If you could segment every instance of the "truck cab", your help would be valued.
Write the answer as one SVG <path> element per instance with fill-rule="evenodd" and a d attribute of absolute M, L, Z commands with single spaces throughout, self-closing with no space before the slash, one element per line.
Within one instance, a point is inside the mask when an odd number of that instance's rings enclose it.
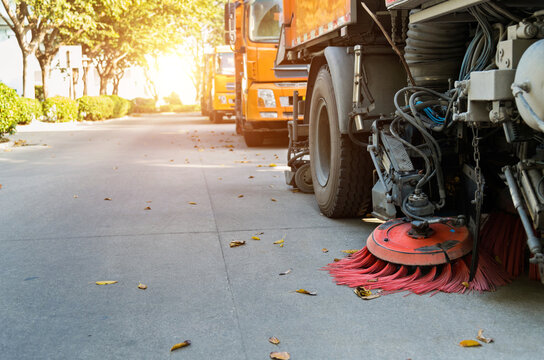
<path fill-rule="evenodd" d="M 257 146 L 261 145 L 265 136 L 274 133 L 287 133 L 287 121 L 293 118 L 293 94 L 295 90 L 303 97 L 305 93 L 307 75 L 305 66 L 276 67 L 274 63 L 280 31 L 283 21 L 283 0 L 264 0 L 238 1 L 226 3 L 225 13 L 226 42 L 231 45 L 235 53 L 236 112 L 236 127 L 237 133 L 242 134 L 248 146 Z"/>
<path fill-rule="evenodd" d="M 219 46 L 204 55 L 203 76 L 201 96 L 201 114 L 209 117 L 210 121 L 217 123 L 221 122 L 224 116 L 234 116 L 235 100 L 234 65 L 234 54 L 229 46 Z"/>

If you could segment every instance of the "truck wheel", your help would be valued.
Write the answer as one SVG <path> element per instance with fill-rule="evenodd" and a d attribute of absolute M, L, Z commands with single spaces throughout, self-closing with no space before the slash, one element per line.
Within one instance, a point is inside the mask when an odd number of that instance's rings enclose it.
<path fill-rule="evenodd" d="M 326 216 L 332 218 L 353 217 L 364 214 L 371 204 L 372 172 L 370 157 L 366 150 L 353 144 L 347 135 L 342 135 L 339 128 L 337 108 L 331 75 L 327 66 L 323 66 L 320 70 L 316 78 L 312 95 L 310 109 L 310 127 L 309 142 L 312 179 L 315 196 L 321 212 Z"/>
<path fill-rule="evenodd" d="M 312 177 L 311 173 L 310 164 L 306 163 L 297 169 L 296 173 L 294 178 L 296 186 L 299 190 L 305 193 L 313 193 Z"/>
<path fill-rule="evenodd" d="M 215 111 L 213 111 L 210 115 L 210 121 L 214 123 L 221 123 L 223 118 L 223 117 L 222 113 Z"/>
<path fill-rule="evenodd" d="M 248 147 L 254 147 L 261 146 L 263 143 L 264 137 L 262 133 L 261 132 L 243 131 L 243 134 L 245 142 Z"/>

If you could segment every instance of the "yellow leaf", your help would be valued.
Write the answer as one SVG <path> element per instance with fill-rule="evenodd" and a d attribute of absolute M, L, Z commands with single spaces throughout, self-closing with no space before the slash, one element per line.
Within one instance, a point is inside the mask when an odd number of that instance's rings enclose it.
<path fill-rule="evenodd" d="M 290 358 L 290 354 L 287 352 L 271 352 L 270 354 L 270 358 L 274 360 L 289 360 Z"/>
<path fill-rule="evenodd" d="M 257 236 L 252 236 L 251 239 L 256 240 L 262 240 Z"/>
<path fill-rule="evenodd" d="M 147 285 L 140 283 L 139 282 L 138 288 L 143 290 L 147 289 Z"/>
<path fill-rule="evenodd" d="M 336 258 L 334 258 L 333 260 L 334 262 L 338 262 L 342 259 Z"/>
<path fill-rule="evenodd" d="M 304 289 L 299 289 L 295 291 L 295 292 L 303 294 L 308 295 L 314 296 L 317 295 L 317 292 L 311 292 Z"/>
<path fill-rule="evenodd" d="M 494 341 L 492 338 L 487 338 L 483 336 L 483 329 L 480 329 L 476 338 L 481 341 L 485 343 L 490 343 Z"/>
<path fill-rule="evenodd" d="M 322 250 L 323 253 L 327 253 L 328 251 L 328 249 L 324 248 Z"/>
<path fill-rule="evenodd" d="M 272 167 L 276 167 L 277 165 L 273 163 L 271 163 L 267 166 Z"/>
<path fill-rule="evenodd" d="M 478 342 L 474 340 L 464 340 L 460 342 L 459 345 L 463 347 L 477 347 L 482 345 Z"/>
<path fill-rule="evenodd" d="M 108 197 L 104 198 L 105 201 L 111 201 L 112 199 Z"/>
<path fill-rule="evenodd" d="M 172 352 L 172 351 L 186 347 L 190 345 L 191 343 L 191 341 L 189 340 L 185 340 L 184 342 L 175 344 L 171 349 L 170 351 Z"/>
<path fill-rule="evenodd" d="M 359 251 L 360 250 L 355 249 L 352 249 L 348 250 L 342 250 L 341 252 L 348 254 L 353 254 Z"/>
<path fill-rule="evenodd" d="M 354 292 L 355 294 L 362 299 L 367 300 L 371 300 L 377 298 L 381 296 L 380 294 L 373 294 L 371 290 L 365 288 L 365 287 L 360 286 L 356 288 L 355 287 Z"/>
<path fill-rule="evenodd" d="M 259 164 L 258 166 L 257 164 L 257 167 L 261 167 L 263 166 Z"/>
<path fill-rule="evenodd" d="M 283 244 L 284 243 L 284 239 L 282 237 L 282 239 L 275 241 L 274 244 Z"/>
<path fill-rule="evenodd" d="M 465 281 L 466 282 L 462 282 L 462 285 L 466 287 L 467 288 L 469 288 L 470 284 L 469 283 Z"/>
<path fill-rule="evenodd" d="M 289 274 L 292 270 L 293 269 L 289 269 L 279 274 L 280 275 L 285 275 Z"/>
<path fill-rule="evenodd" d="M 232 247 L 236 247 L 240 246 L 245 245 L 246 242 L 244 241 L 231 241 L 229 245 L 232 249 Z"/>
<path fill-rule="evenodd" d="M 117 283 L 117 281 L 96 281 L 96 285 L 108 285 Z"/>
<path fill-rule="evenodd" d="M 152 203 L 152 201 L 146 201 L 146 203 Z"/>
<path fill-rule="evenodd" d="M 274 198 L 269 199 L 274 202 L 278 201 Z"/>
<path fill-rule="evenodd" d="M 150 210 L 152 209 L 148 206 L 149 207 L 144 208 L 144 210 Z"/>
<path fill-rule="evenodd" d="M 188 202 L 188 204 L 193 205 L 197 205 L 197 203 L 192 201 L 190 202 Z"/>
<path fill-rule="evenodd" d="M 73 195 L 73 198 L 78 198 L 78 195 Z M 0 187 L 1 189 L 1 184 Z"/>
<path fill-rule="evenodd" d="M 279 247 L 283 248 L 284 246 L 284 244 L 280 244 Z"/>
<path fill-rule="evenodd" d="M 245 195 L 242 194 L 238 195 L 238 198 L 243 198 L 244 196 Z"/>
<path fill-rule="evenodd" d="M 269 340 L 269 342 L 275 345 L 278 345 L 280 342 L 280 340 L 275 337 L 270 337 Z"/>
<path fill-rule="evenodd" d="M 252 179 L 254 178 L 254 176 L 250 176 L 247 178 Z"/>

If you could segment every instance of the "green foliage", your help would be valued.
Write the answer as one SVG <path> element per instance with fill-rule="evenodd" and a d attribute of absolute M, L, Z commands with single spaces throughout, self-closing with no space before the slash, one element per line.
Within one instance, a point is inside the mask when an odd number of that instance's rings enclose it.
<path fill-rule="evenodd" d="M 113 118 L 119 118 L 125 116 L 131 111 L 132 103 L 128 100 L 123 98 L 116 95 L 109 95 L 110 99 L 112 99 L 114 103 Z"/>
<path fill-rule="evenodd" d="M 184 105 L 178 104 L 172 105 L 170 104 L 160 105 L 160 112 L 173 112 L 177 113 L 186 112 L 192 112 L 201 110 L 199 105 Z"/>
<path fill-rule="evenodd" d="M 77 120 L 78 114 L 78 102 L 65 97 L 57 96 L 46 99 L 43 104 L 43 113 L 47 121 L 56 122 L 64 122 L 73 121 Z"/>
<path fill-rule="evenodd" d="M 157 111 L 156 108 L 156 103 L 154 99 L 140 98 L 136 98 L 132 100 L 132 112 L 135 113 L 153 113 Z"/>
<path fill-rule="evenodd" d="M 83 120 L 87 120 L 94 121 L 107 119 L 113 117 L 115 105 L 114 102 L 109 96 L 102 95 L 100 96 L 84 96 L 78 99 L 79 107 L 79 119 Z"/>
<path fill-rule="evenodd" d="M 15 132 L 15 128 L 17 123 L 18 109 L 18 96 L 15 91 L 4 84 L 0 82 L 0 138 L 5 134 L 11 134 Z"/>
<path fill-rule="evenodd" d="M 18 100 L 18 124 L 22 125 L 31 123 L 33 121 L 41 118 L 43 115 L 42 103 L 36 99 L 31 99 L 19 97 Z"/>
<path fill-rule="evenodd" d="M 182 105 L 182 102 L 179 96 L 176 92 L 172 92 L 169 96 L 164 97 L 165 102 L 170 105 Z"/>

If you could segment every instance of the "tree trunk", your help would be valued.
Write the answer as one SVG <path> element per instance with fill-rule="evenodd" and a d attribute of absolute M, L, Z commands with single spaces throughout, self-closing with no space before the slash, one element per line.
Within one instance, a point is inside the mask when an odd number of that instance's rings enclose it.
<path fill-rule="evenodd" d="M 39 61 L 41 70 L 43 89 L 43 96 L 46 100 L 49 96 L 49 84 L 51 69 L 51 62 L 52 58 L 50 59 L 43 59 Z"/>
<path fill-rule="evenodd" d="M 88 78 L 89 66 L 84 66 L 83 69 L 83 74 L 82 78 L 83 84 L 83 96 L 87 96 L 88 94 L 88 82 L 87 84 Z"/>
<path fill-rule="evenodd" d="M 100 95 L 107 95 L 107 87 L 109 82 L 109 78 L 104 74 L 105 75 L 100 75 Z"/>
<path fill-rule="evenodd" d="M 34 79 L 33 75 L 30 71 L 28 65 L 28 61 L 31 54 L 29 53 L 22 52 L 23 60 L 23 97 L 28 98 L 35 98 Z"/>

